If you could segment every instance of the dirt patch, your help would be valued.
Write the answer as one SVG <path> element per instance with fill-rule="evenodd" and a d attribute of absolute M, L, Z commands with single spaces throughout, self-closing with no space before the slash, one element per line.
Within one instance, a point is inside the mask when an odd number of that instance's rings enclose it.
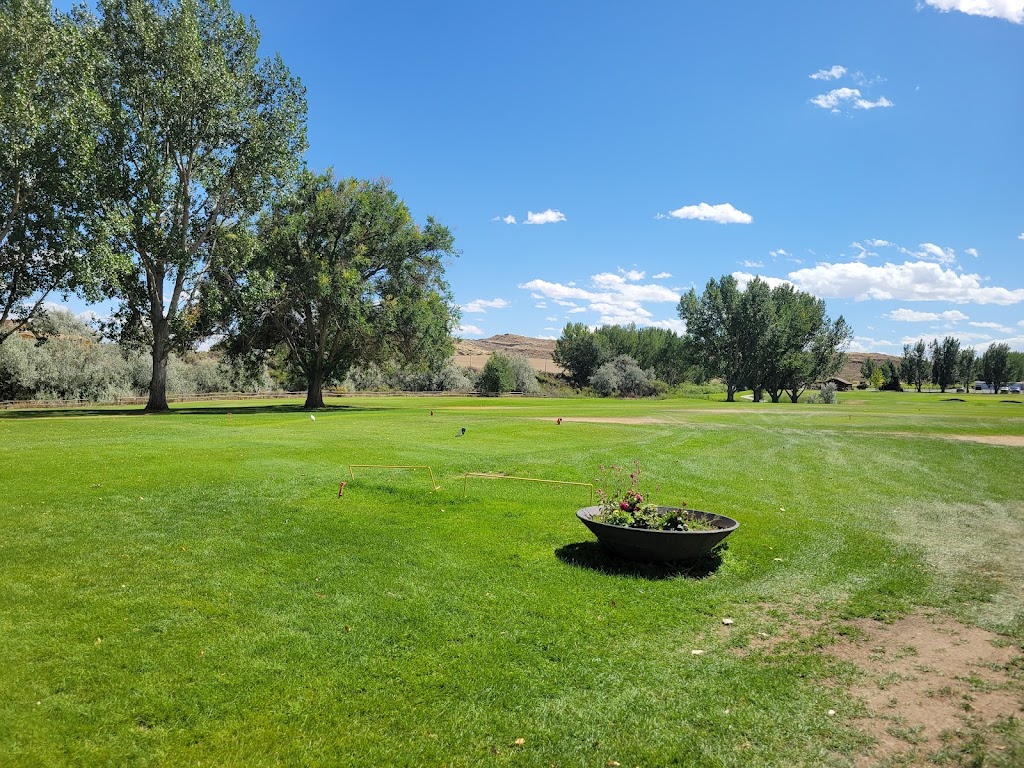
<path fill-rule="evenodd" d="M 987 435 L 965 434 L 927 433 L 918 432 L 880 431 L 845 430 L 845 434 L 859 434 L 875 436 L 887 436 L 917 439 L 937 439 L 950 440 L 1008 447 L 1024 447 L 1024 435 Z"/>
<path fill-rule="evenodd" d="M 952 440 L 972 442 L 1010 447 L 1024 447 L 1024 436 L 1018 435 L 979 435 L 954 434 L 950 435 L 938 435 L 938 437 Z"/>
<path fill-rule="evenodd" d="M 670 420 L 651 417 L 573 417 L 563 419 L 564 422 L 605 423 L 612 424 L 643 425 L 665 425 L 677 423 Z"/>
<path fill-rule="evenodd" d="M 902 765 L 930 765 L 936 755 L 970 739 L 973 734 L 984 730 L 989 748 L 999 751 L 1000 746 L 991 728 L 998 720 L 1021 716 L 1023 688 L 1017 674 L 1022 659 L 1018 647 L 1002 641 L 999 635 L 939 615 L 916 613 L 888 625 L 867 618 L 853 622 L 857 640 L 843 638 L 828 652 L 861 668 L 867 675 L 849 691 L 865 703 L 868 715 L 856 721 L 859 727 L 878 741 L 872 751 L 857 757 L 857 765 L 874 765 L 892 759 Z"/>

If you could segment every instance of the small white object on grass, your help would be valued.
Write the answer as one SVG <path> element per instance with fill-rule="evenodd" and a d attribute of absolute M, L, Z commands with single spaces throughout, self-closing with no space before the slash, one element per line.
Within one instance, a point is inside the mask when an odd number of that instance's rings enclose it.
<path fill-rule="evenodd" d="M 315 422 L 315 416 L 314 414 L 310 414 L 310 419 Z"/>

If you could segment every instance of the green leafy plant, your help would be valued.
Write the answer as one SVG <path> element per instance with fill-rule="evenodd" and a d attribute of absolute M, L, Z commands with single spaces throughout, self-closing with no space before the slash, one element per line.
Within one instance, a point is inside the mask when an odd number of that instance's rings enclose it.
<path fill-rule="evenodd" d="M 596 479 L 597 485 L 596 492 L 600 500 L 600 513 L 594 517 L 596 521 L 618 526 L 642 529 L 673 531 L 710 530 L 716 528 L 686 508 L 686 501 L 680 502 L 679 507 L 661 507 L 647 500 L 647 496 L 641 491 L 640 482 L 642 472 L 639 460 L 634 460 L 632 471 L 627 472 L 625 468 L 612 464 L 606 469 L 604 465 L 599 466 L 605 477 Z M 660 492 L 660 485 L 655 489 Z"/>

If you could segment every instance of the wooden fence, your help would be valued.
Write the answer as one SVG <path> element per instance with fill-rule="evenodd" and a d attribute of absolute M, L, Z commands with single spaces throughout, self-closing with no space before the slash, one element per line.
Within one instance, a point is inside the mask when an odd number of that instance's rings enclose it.
<path fill-rule="evenodd" d="M 140 397 L 120 397 L 110 400 L 101 401 L 79 400 L 14 400 L 0 401 L 0 409 L 31 409 L 68 408 L 98 406 L 121 406 L 144 405 L 149 401 L 146 396 Z M 301 392 L 272 392 L 250 393 L 226 392 L 194 394 L 190 395 L 171 395 L 167 397 L 168 403 L 206 402 L 224 400 L 262 400 L 285 399 L 304 399 L 307 393 Z M 479 392 L 384 391 L 338 392 L 334 391 L 324 391 L 325 397 L 387 397 L 482 396 Z M 530 395 L 512 391 L 503 396 L 532 397 L 541 395 Z"/>

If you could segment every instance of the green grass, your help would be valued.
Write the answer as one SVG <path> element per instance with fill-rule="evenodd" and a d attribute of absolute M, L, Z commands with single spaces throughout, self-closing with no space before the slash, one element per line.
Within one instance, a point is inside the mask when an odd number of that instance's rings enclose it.
<path fill-rule="evenodd" d="M 919 606 L 934 606 L 1020 642 L 1024 637 L 1024 498 L 1019 480 L 1022 448 L 949 440 L 948 435 L 1024 435 L 1024 407 L 991 397 L 848 392 L 836 407 L 681 399 L 649 402 L 443 398 L 345 398 L 311 419 L 295 405 L 216 404 L 157 417 L 99 408 L 83 412 L 0 412 L 0 753 L 3 765 L 447 765 L 844 766 L 867 743 L 856 727 L 858 704 L 841 690 L 853 672 L 820 651 L 854 617 L 894 618 Z M 464 497 L 462 473 L 486 471 L 591 483 L 599 463 L 634 459 L 663 487 L 656 500 L 719 512 L 741 521 L 715 569 L 703 579 L 671 568 L 635 567 L 605 558 L 573 513 L 589 500 L 580 487 L 471 479 Z M 821 631 L 765 653 L 751 645 L 758 632 L 782 636 L 807 617 L 824 621 Z M 348 464 L 430 464 L 442 489 L 434 494 L 424 472 L 365 469 L 348 478 Z M 589 417 L 645 418 L 643 425 L 577 421 Z M 1022 754 L 1017 729 L 999 742 Z M 986 757 L 986 734 L 977 734 L 971 748 Z"/>

